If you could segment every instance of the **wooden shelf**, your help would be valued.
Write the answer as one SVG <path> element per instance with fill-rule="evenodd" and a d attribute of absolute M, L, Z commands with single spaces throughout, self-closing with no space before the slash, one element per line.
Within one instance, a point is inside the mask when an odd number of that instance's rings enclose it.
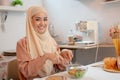
<path fill-rule="evenodd" d="M 25 8 L 21 6 L 19 7 L 6 6 L 0 6 L 0 11 L 17 11 L 21 12 L 25 11 Z"/>
<path fill-rule="evenodd" d="M 108 4 L 120 2 L 120 0 L 114 0 L 112 1 L 105 1 L 101 3 L 103 4 Z"/>

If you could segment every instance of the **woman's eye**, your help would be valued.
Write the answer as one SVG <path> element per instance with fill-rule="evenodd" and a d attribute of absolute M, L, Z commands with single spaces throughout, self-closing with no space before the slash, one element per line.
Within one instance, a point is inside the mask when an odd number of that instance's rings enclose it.
<path fill-rule="evenodd" d="M 40 19 L 36 19 L 36 21 L 40 21 Z"/>
<path fill-rule="evenodd" d="M 49 19 L 45 18 L 44 17 L 44 21 L 47 21 Z"/>

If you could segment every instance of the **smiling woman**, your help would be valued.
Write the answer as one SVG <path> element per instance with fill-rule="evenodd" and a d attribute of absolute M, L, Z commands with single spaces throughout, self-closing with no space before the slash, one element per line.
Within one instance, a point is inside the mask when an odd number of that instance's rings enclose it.
<path fill-rule="evenodd" d="M 19 76 L 20 80 L 33 80 L 33 78 L 38 77 L 42 77 L 47 76 L 53 74 L 57 71 L 61 71 L 65 70 L 66 66 L 72 59 L 73 55 L 71 50 L 64 50 L 60 51 L 60 49 L 57 44 L 56 42 L 51 36 L 48 30 L 48 18 L 47 11 L 42 7 L 36 6 L 32 6 L 27 10 L 26 25 L 26 37 L 23 38 L 18 41 L 17 44 L 16 50 L 17 54 L 18 68 L 19 72 Z"/>

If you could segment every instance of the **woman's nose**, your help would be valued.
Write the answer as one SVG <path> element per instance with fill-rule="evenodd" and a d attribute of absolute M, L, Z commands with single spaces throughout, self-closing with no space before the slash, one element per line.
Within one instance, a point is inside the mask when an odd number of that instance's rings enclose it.
<path fill-rule="evenodd" d="M 40 23 L 40 25 L 44 25 L 45 23 L 45 21 L 41 20 Z"/>

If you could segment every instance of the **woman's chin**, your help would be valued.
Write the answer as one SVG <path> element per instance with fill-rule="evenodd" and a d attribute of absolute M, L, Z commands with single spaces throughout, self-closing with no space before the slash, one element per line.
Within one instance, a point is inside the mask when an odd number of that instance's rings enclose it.
<path fill-rule="evenodd" d="M 45 32 L 45 30 L 40 30 L 38 31 L 40 34 L 44 34 Z"/>

